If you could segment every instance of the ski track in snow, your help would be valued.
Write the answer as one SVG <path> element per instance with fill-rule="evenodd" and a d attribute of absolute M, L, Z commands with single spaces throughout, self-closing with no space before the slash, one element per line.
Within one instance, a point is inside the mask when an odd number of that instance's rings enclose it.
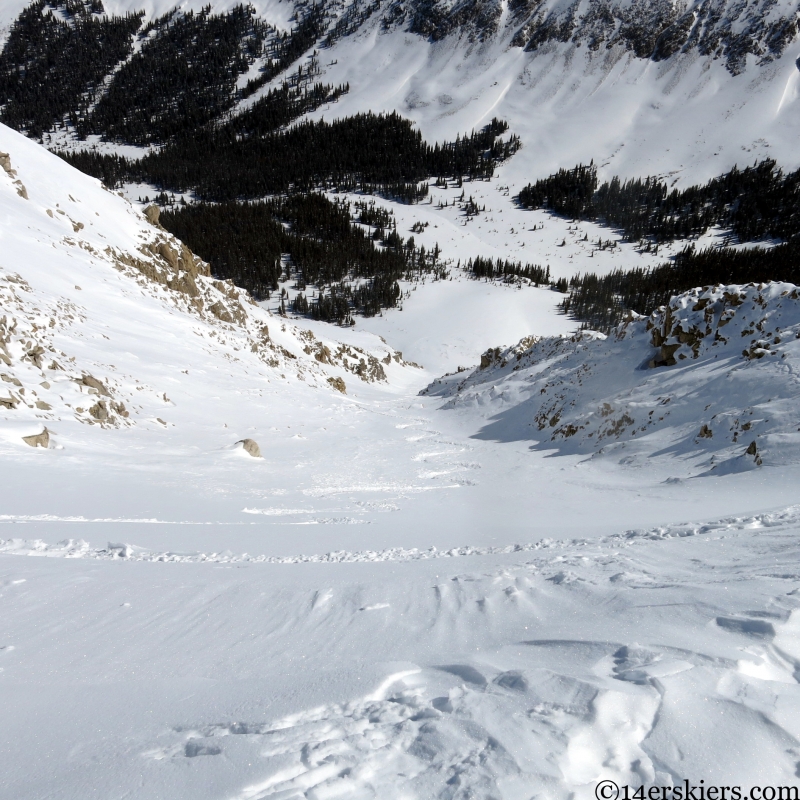
<path fill-rule="evenodd" d="M 0 554 L 54 557 L 59 558 L 119 559 L 150 562 L 195 563 L 249 563 L 260 564 L 339 563 L 406 561 L 519 553 L 555 548 L 575 550 L 600 546 L 622 546 L 640 540 L 664 539 L 769 528 L 795 527 L 800 521 L 800 506 L 791 506 L 784 509 L 748 517 L 731 517 L 708 523 L 682 523 L 657 527 L 647 530 L 632 530 L 599 539 L 576 539 L 565 541 L 546 539 L 532 543 L 519 543 L 495 547 L 465 546 L 443 550 L 432 547 L 426 550 L 395 548 L 378 551 L 334 551 L 323 554 L 306 554 L 281 557 L 251 554 L 154 552 L 126 543 L 109 543 L 105 548 L 93 548 L 86 541 L 69 539 L 50 545 L 40 540 L 0 539 Z M 363 524 L 369 521 L 345 517 L 319 517 L 302 524 Z M 272 509 L 261 512 L 245 509 L 250 513 L 306 514 L 313 513 L 286 509 Z M 120 523 L 127 520 L 106 520 Z"/>

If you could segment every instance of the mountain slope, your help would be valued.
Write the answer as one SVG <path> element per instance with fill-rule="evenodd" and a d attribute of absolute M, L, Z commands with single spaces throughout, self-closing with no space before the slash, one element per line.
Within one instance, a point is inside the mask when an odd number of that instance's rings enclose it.
<path fill-rule="evenodd" d="M 346 390 L 346 382 L 386 381 L 386 374 L 403 368 L 399 355 L 376 339 L 368 342 L 370 351 L 321 338 L 263 310 L 233 284 L 210 279 L 208 266 L 157 225 L 157 208 L 149 209 L 151 223 L 138 210 L 8 128 L 0 129 L 3 170 L 0 174 L 4 223 L 1 265 L 2 327 L 2 437 L 6 448 L 26 447 L 21 437 L 50 430 L 50 446 L 68 442 L 82 425 L 104 428 L 175 427 L 177 417 L 170 411 L 178 397 L 197 397 L 199 375 L 227 370 L 258 396 L 269 383 L 299 380 L 325 394 Z M 208 406 L 182 417 L 189 425 L 216 412 Z"/>
<path fill-rule="evenodd" d="M 5 113 L 13 116 L 21 75 L 29 75 L 31 97 L 38 96 L 37 80 L 50 93 L 72 92 L 69 98 L 51 99 L 58 143 L 78 123 L 81 131 L 123 141 L 154 141 L 171 130 L 189 130 L 211 118 L 244 111 L 283 83 L 300 91 L 298 102 L 313 84 L 350 89 L 334 102 L 325 102 L 309 115 L 313 118 L 339 118 L 365 111 L 397 111 L 417 122 L 427 140 L 449 140 L 500 116 L 523 141 L 523 151 L 500 172 L 504 180 L 530 180 L 595 158 L 603 176 L 673 175 L 684 184 L 702 181 L 733 167 L 772 155 L 785 167 L 798 166 L 793 137 L 798 115 L 797 12 L 793 3 L 744 4 L 727 2 L 681 4 L 624 2 L 460 3 L 406 2 L 324 4 L 312 10 L 282 2 L 256 3 L 252 24 L 223 4 L 185 18 L 191 3 L 175 16 L 167 3 L 146 6 L 127 0 L 105 4 L 105 16 L 95 9 L 74 10 L 75 19 L 118 20 L 117 26 L 143 11 L 142 28 L 130 38 L 130 53 L 121 59 L 108 50 L 114 68 L 98 65 L 99 75 L 80 72 L 74 85 L 57 77 L 73 74 L 83 46 L 90 49 L 98 35 L 87 21 L 84 44 L 54 45 L 27 33 L 28 45 L 5 49 L 5 69 L 9 70 Z M 131 87 L 150 81 L 147 57 L 175 62 L 169 73 L 185 74 L 186 85 L 154 81 L 144 93 Z M 2 4 L 1 23 L 9 27 L 22 9 L 12 3 Z M 221 37 L 219 45 L 208 44 L 209 62 L 200 43 Z M 159 120 L 155 128 L 139 131 L 149 118 Z M 103 40 L 112 50 L 117 40 L 109 34 Z M 592 137 L 582 135 L 590 123 Z"/>
<path fill-rule="evenodd" d="M 499 441 L 531 440 L 537 448 L 623 459 L 624 463 L 643 465 L 655 457 L 672 461 L 681 474 L 721 475 L 769 464 L 796 463 L 800 434 L 800 406 L 797 401 L 797 360 L 800 354 L 800 294 L 793 284 L 770 283 L 760 285 L 707 287 L 678 295 L 648 318 L 634 318 L 615 329 L 609 337 L 589 332 L 558 338 L 527 337 L 511 348 L 486 350 L 479 367 L 468 375 L 458 374 L 434 382 L 425 392 L 447 398 L 444 408 L 477 408 L 487 421 L 479 436 Z"/>
<path fill-rule="evenodd" d="M 682 295 L 649 319 L 633 319 L 608 339 L 590 334 L 537 340 L 536 333 L 570 331 L 550 289 L 457 279 L 418 283 L 401 309 L 368 319 L 370 333 L 309 322 L 310 330 L 250 303 L 241 291 L 207 276 L 208 267 L 139 210 L 18 134 L 0 126 L 0 379 L 0 557 L 0 754 L 0 795 L 17 798 L 218 800 L 357 799 L 517 800 L 534 797 L 591 799 L 600 779 L 634 787 L 679 785 L 792 786 L 798 769 L 800 513 L 796 501 L 798 289 L 788 285 L 710 287 Z M 377 334 L 402 336 L 410 358 L 429 353 L 436 366 L 469 362 L 486 342 L 532 334 L 517 347 L 487 351 L 481 368 L 447 377 L 428 395 L 416 394 L 434 375 L 409 364 Z M 583 235 L 559 229 L 579 260 Z M 245 438 L 258 442 L 262 459 L 243 449 Z M 593 455 L 601 433 L 607 458 Z M 673 480 L 702 471 L 705 480 Z"/>

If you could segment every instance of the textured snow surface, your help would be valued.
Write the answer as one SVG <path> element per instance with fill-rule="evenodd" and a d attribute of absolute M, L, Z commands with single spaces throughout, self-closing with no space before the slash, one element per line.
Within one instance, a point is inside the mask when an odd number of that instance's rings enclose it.
<path fill-rule="evenodd" d="M 4 610 L 2 658 L 4 789 L 8 796 L 253 798 L 324 797 L 591 797 L 596 780 L 671 785 L 686 778 L 724 785 L 793 784 L 798 761 L 798 578 L 798 509 L 705 525 L 684 525 L 596 540 L 550 543 L 534 551 L 462 559 L 370 564 L 151 564 L 6 557 L 0 563 Z"/>
<path fill-rule="evenodd" d="M 0 170 L 0 468 L 0 796 L 5 798 L 370 799 L 514 800 L 591 797 L 599 779 L 630 783 L 792 784 L 799 764 L 800 572 L 795 365 L 800 302 L 792 285 L 721 287 L 688 293 L 648 320 L 632 320 L 613 337 L 573 333 L 573 323 L 554 313 L 555 293 L 459 279 L 419 285 L 400 309 L 345 330 L 280 318 L 204 274 L 205 266 L 129 203 L 2 126 L 0 152 L 9 153 L 13 175 Z M 243 439 L 257 441 L 262 458 L 247 455 Z M 47 447 L 23 441 L 48 429 Z M 609 420 L 634 419 L 609 434 Z M 566 423 L 582 430 L 553 438 Z M 346 396 L 327 379 L 344 379 Z"/>

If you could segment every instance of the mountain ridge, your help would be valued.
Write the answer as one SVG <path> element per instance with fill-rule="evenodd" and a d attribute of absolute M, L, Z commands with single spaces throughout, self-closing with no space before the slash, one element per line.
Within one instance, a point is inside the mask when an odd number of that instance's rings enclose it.
<path fill-rule="evenodd" d="M 419 125 L 426 139 L 451 140 L 459 133 L 479 128 L 493 116 L 507 119 L 524 144 L 513 170 L 529 179 L 594 158 L 601 166 L 624 176 L 670 175 L 682 182 L 704 180 L 737 164 L 744 165 L 772 154 L 784 168 L 800 164 L 791 144 L 798 113 L 797 7 L 789 2 L 743 4 L 730 0 L 687 4 L 556 0 L 539 3 L 413 3 L 294 5 L 275 2 L 254 5 L 252 18 L 268 26 L 254 39 L 226 16 L 231 4 L 214 5 L 210 17 L 199 5 L 192 24 L 201 33 L 212 18 L 233 36 L 229 66 L 211 67 L 177 44 L 171 55 L 176 66 L 200 82 L 194 91 L 208 120 L 240 113 L 286 82 L 292 85 L 349 86 L 349 93 L 306 112 L 301 119 L 342 118 L 366 111 L 398 111 Z M 90 13 L 92 19 L 120 18 L 144 10 L 149 33 L 133 35 L 135 59 L 152 50 L 193 7 L 169 16 L 170 4 L 144 4 L 107 2 L 105 17 Z M 107 74 L 101 69 L 89 94 L 102 106 L 131 65 L 125 58 Z M 180 122 L 181 90 L 152 87 L 149 93 L 162 108 Z M 72 122 L 62 119 L 58 130 L 42 131 L 47 141 L 81 147 L 70 133 Z M 593 139 L 579 141 L 572 129 L 593 120 Z M 10 26 L 18 7 L 4 3 L 1 20 Z M 6 68 L 19 71 L 24 60 L 6 54 Z M 84 101 L 77 93 L 68 101 L 74 115 Z M 255 88 L 245 97 L 240 93 L 251 83 Z"/>

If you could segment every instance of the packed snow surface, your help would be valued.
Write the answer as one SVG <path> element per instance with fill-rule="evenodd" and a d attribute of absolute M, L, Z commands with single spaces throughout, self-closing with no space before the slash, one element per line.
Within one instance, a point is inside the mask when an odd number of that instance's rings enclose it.
<path fill-rule="evenodd" d="M 12 798 L 308 798 L 589 798 L 601 778 L 629 784 L 792 785 L 800 762 L 799 510 L 796 504 L 800 301 L 792 285 L 707 287 L 679 296 L 649 319 L 631 319 L 609 337 L 583 332 L 556 311 L 554 291 L 471 281 L 453 268 L 451 279 L 410 286 L 403 307 L 345 329 L 279 317 L 208 274 L 208 266 L 132 205 L 7 128 L 0 131 L 0 313 L 0 709 L 0 796 Z"/>

